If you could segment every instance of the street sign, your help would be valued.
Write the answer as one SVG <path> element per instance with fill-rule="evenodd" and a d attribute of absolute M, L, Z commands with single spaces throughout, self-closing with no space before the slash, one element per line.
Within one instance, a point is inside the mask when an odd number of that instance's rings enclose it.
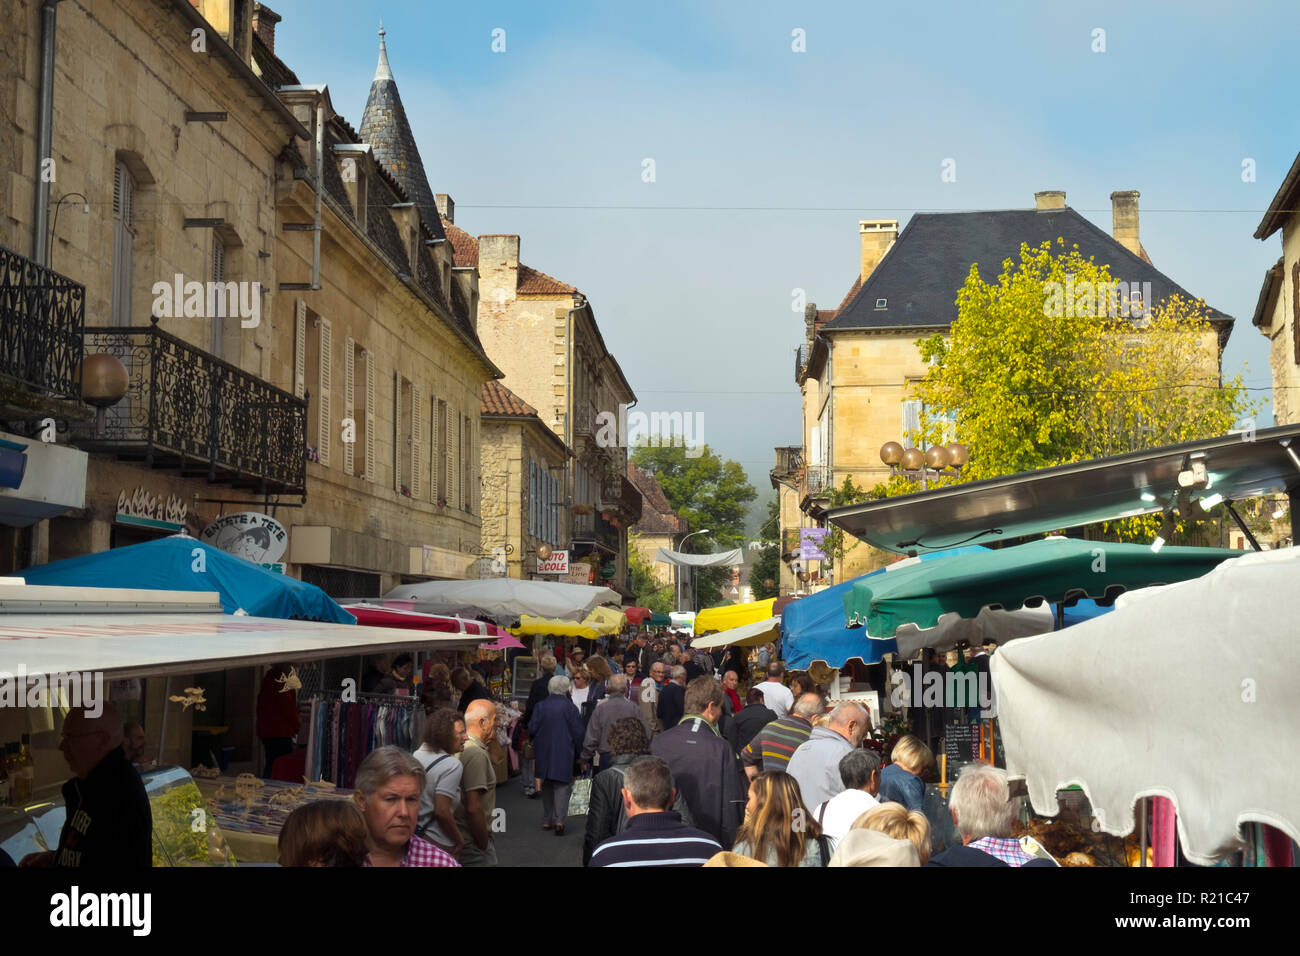
<path fill-rule="evenodd" d="M 546 560 L 538 559 L 537 566 L 537 573 L 546 574 L 568 575 L 570 567 L 569 562 L 569 550 L 553 551 L 550 557 Z"/>
<path fill-rule="evenodd" d="M 800 529 L 800 556 L 804 561 L 814 560 L 823 561 L 827 559 L 823 550 L 824 542 L 828 529 L 824 528 L 810 528 L 806 527 Z"/>

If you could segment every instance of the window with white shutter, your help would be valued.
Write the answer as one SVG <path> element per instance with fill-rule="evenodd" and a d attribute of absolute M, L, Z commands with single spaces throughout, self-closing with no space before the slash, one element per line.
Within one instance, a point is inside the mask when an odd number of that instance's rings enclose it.
<path fill-rule="evenodd" d="M 111 324 L 120 326 L 131 325 L 131 292 L 133 265 L 134 215 L 135 182 L 124 161 L 118 161 L 115 175 L 113 205 L 113 230 L 111 312 Z"/>
<path fill-rule="evenodd" d="M 375 412 L 376 408 L 375 389 L 375 373 L 372 353 L 368 350 L 364 352 L 365 363 L 365 424 L 364 445 L 365 451 L 364 476 L 371 482 L 375 481 L 377 469 L 377 460 L 375 456 L 375 439 L 376 431 Z"/>
<path fill-rule="evenodd" d="M 470 449 L 472 466 L 471 471 L 471 512 L 481 516 L 481 496 L 482 484 L 480 452 L 480 420 L 475 417 L 471 417 Z"/>
<path fill-rule="evenodd" d="M 294 371 L 293 394 L 300 398 L 304 396 L 306 379 L 307 332 L 306 306 L 304 300 L 297 300 L 295 306 L 294 355 Z"/>
<path fill-rule="evenodd" d="M 908 436 L 912 433 L 919 431 L 922 406 L 922 402 L 918 400 L 907 400 L 902 403 L 902 435 L 901 440 L 906 448 L 911 446 L 911 441 Z"/>
<path fill-rule="evenodd" d="M 467 416 L 463 416 L 460 423 L 462 472 L 461 477 L 461 508 L 467 512 L 471 511 L 473 499 L 472 488 L 472 455 L 471 432 L 471 419 Z"/>
<path fill-rule="evenodd" d="M 352 423 L 351 436 L 354 440 L 343 443 L 343 471 L 350 476 L 356 475 L 355 439 L 357 430 L 355 424 L 355 341 L 350 335 L 345 337 L 344 372 L 344 406 L 343 417 L 345 421 Z"/>
<path fill-rule="evenodd" d="M 413 498 L 422 499 L 424 494 L 423 481 L 424 463 L 423 420 L 424 398 L 423 390 L 418 385 L 411 384 L 411 411 L 412 419 L 410 424 L 411 446 L 411 461 L 410 470 L 411 482 L 410 493 Z"/>
<path fill-rule="evenodd" d="M 402 418 L 401 410 L 402 400 L 402 380 L 399 372 L 394 371 L 393 424 L 393 489 L 400 494 L 402 489 L 402 461 L 404 449 L 401 424 Z"/>
<path fill-rule="evenodd" d="M 448 508 L 456 509 L 460 508 L 460 489 L 459 484 L 460 466 L 459 415 L 456 409 L 448 403 L 445 407 L 447 449 L 446 460 L 447 489 L 445 495 Z"/>
<path fill-rule="evenodd" d="M 329 466 L 332 440 L 331 396 L 332 392 L 332 329 L 330 320 L 318 316 L 317 321 L 319 336 L 318 377 L 317 381 L 318 391 L 318 444 L 320 463 L 325 466 Z"/>

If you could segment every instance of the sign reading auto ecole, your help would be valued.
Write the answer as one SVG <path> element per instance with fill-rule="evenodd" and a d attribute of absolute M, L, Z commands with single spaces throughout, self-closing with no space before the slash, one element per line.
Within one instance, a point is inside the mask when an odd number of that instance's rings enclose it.
<path fill-rule="evenodd" d="M 239 556 L 258 564 L 275 564 L 284 554 L 287 547 L 287 531 L 278 521 L 263 513 L 241 512 L 221 516 L 208 525 L 200 535 L 200 540 L 231 554 Z"/>
<path fill-rule="evenodd" d="M 537 573 L 565 575 L 569 575 L 569 553 L 566 549 L 562 551 L 553 551 L 550 557 L 544 561 L 539 558 L 537 565 Z"/>

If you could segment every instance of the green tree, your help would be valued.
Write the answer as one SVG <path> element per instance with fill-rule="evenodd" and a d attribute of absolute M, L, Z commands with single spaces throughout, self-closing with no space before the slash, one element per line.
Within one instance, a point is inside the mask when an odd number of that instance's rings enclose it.
<path fill-rule="evenodd" d="M 739 463 L 722 459 L 708 447 L 688 449 L 679 445 L 639 446 L 633 450 L 632 459 L 637 465 L 655 476 L 675 512 L 687 520 L 692 531 L 706 529 L 711 533 L 690 539 L 689 550 L 701 553 L 742 547 L 745 539 L 744 526 L 748 504 L 757 498 L 757 494 Z M 721 601 L 723 584 L 730 578 L 730 568 L 698 568 L 695 573 L 700 608 L 715 605 Z"/>
<path fill-rule="evenodd" d="M 657 613 L 666 614 L 673 610 L 674 593 L 672 585 L 662 586 L 655 576 L 653 565 L 644 560 L 637 548 L 629 547 L 629 569 L 631 573 L 631 589 L 636 596 L 636 604 Z"/>
<path fill-rule="evenodd" d="M 1123 299 L 1107 268 L 1058 240 L 1032 249 L 1022 243 L 1018 263 L 1007 258 L 996 281 L 985 282 L 974 265 L 957 297 L 958 315 L 947 337 L 937 334 L 917 343 L 932 368 L 913 394 L 924 403 L 920 431 L 908 437 L 919 445 L 957 440 L 970 446 L 970 459 L 960 478 L 966 482 L 1224 434 L 1261 406 L 1248 400 L 1240 376 L 1221 384 L 1217 349 L 1206 303 L 1173 296 L 1156 305 Z M 1124 537 L 1150 537 L 1150 518 L 1127 521 L 1110 530 Z M 888 495 L 918 490 L 917 485 L 902 479 L 891 482 Z M 951 476 L 929 482 L 930 488 L 954 482 Z"/>
<path fill-rule="evenodd" d="M 754 600 L 762 600 L 778 596 L 780 588 L 780 546 L 779 507 L 776 500 L 768 502 L 768 516 L 760 527 L 758 536 L 763 545 L 758 559 L 751 565 L 749 581 Z M 771 586 L 767 585 L 766 581 L 772 581 Z"/>

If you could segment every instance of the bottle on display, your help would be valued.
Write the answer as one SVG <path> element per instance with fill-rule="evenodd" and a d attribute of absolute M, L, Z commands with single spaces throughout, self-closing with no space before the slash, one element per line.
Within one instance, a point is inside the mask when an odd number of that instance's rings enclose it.
<path fill-rule="evenodd" d="M 34 763 L 30 750 L 30 735 L 24 734 L 21 739 L 21 746 L 18 756 L 19 770 L 15 788 L 22 804 L 29 803 L 32 799 L 34 788 Z"/>

